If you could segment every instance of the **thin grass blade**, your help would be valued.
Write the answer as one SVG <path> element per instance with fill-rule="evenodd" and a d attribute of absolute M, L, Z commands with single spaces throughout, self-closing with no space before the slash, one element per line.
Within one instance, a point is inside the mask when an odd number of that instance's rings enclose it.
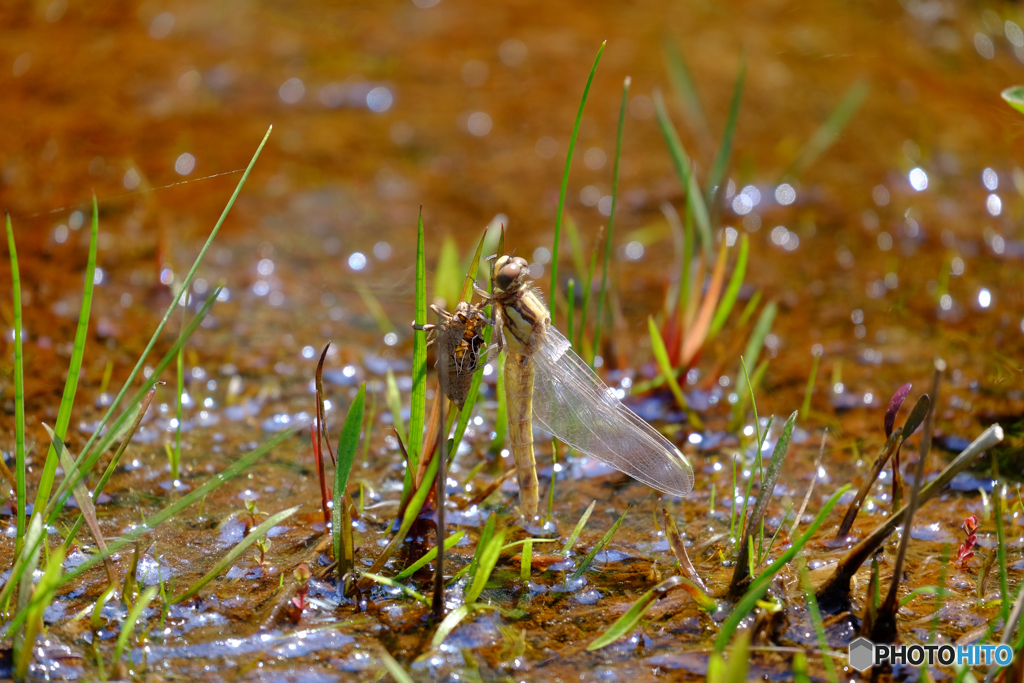
<path fill-rule="evenodd" d="M 555 223 L 555 230 L 550 264 L 551 270 L 551 283 L 549 291 L 549 304 L 552 320 L 556 319 L 556 298 L 560 235 L 571 164 L 584 109 L 597 67 L 606 44 L 605 40 L 601 45 L 597 53 L 581 98 L 580 104 L 569 143 L 561 185 Z"/>
<path fill-rule="evenodd" d="M 692 205 L 695 219 L 700 233 L 705 260 L 710 262 L 712 255 L 712 239 L 709 214 L 695 177 L 691 169 L 690 159 L 671 121 L 660 91 L 654 90 L 655 109 L 661 130 L 687 198 L 688 206 Z"/>
<path fill-rule="evenodd" d="M 415 683 L 412 678 L 399 663 L 395 660 L 393 656 L 381 647 L 381 659 L 389 674 L 395 679 L 396 683 Z"/>
<path fill-rule="evenodd" d="M 16 513 L 16 542 L 15 555 L 19 554 L 26 530 L 26 509 L 27 505 L 25 447 L 25 408 L 22 306 L 20 272 L 14 235 L 9 213 L 5 213 L 7 237 L 10 256 L 14 318 L 14 343 L 15 443 Z"/>
<path fill-rule="evenodd" d="M 429 605 L 430 601 L 422 594 L 415 590 L 401 583 L 397 580 L 375 574 L 363 573 L 362 576 L 384 586 L 398 589 L 410 597 L 425 605 Z"/>
<path fill-rule="evenodd" d="M 604 549 L 614 536 L 629 510 L 628 506 L 626 511 L 621 515 L 603 537 L 600 542 L 593 547 L 574 572 L 571 578 L 571 582 L 580 578 L 589 568 L 598 553 Z"/>
<path fill-rule="evenodd" d="M 820 511 L 803 536 L 793 540 L 792 545 L 754 580 L 746 592 L 738 602 L 729 616 L 722 624 L 714 645 L 716 652 L 722 652 L 728 644 L 740 623 L 750 612 L 755 607 L 756 603 L 764 594 L 777 573 L 799 553 L 835 507 L 841 497 L 851 486 L 845 485 L 835 492 Z"/>
<path fill-rule="evenodd" d="M 744 85 L 746 70 L 746 59 L 744 54 L 741 58 L 728 116 L 721 144 L 708 176 L 705 192 L 706 204 L 712 205 L 717 187 L 722 183 L 730 159 Z"/>
<path fill-rule="evenodd" d="M 84 482 L 80 481 L 74 488 L 73 494 L 78 504 L 83 517 L 92 534 L 98 548 L 102 551 L 106 551 L 106 543 L 101 531 L 93 501 Z M 62 468 L 69 473 L 74 467 L 73 460 L 63 442 L 47 424 L 42 423 L 57 453 Z M 110 584 L 118 584 L 118 578 L 111 559 L 107 558 L 104 562 Z"/>
<path fill-rule="evenodd" d="M 98 209 L 95 194 L 93 194 L 93 214 L 83 296 L 71 360 L 54 430 L 62 441 L 66 435 L 76 394 L 87 337 L 95 279 L 98 237 Z M 36 493 L 35 506 L 41 509 L 45 508 L 49 502 L 58 461 L 58 455 L 51 443 L 47 453 Z"/>
<path fill-rule="evenodd" d="M 408 447 L 412 465 L 418 464 L 423 433 L 426 399 L 427 351 L 426 333 L 423 329 L 414 329 L 413 343 L 412 388 L 410 410 Z M 424 232 L 422 210 L 421 206 L 418 218 L 417 227 L 415 324 L 419 326 L 426 324 L 427 320 Z"/>
<path fill-rule="evenodd" d="M 293 515 L 300 509 L 301 505 L 284 510 L 270 517 L 257 527 L 251 531 L 222 558 L 215 564 L 213 568 L 188 589 L 169 599 L 169 604 L 177 604 L 191 597 L 218 576 L 254 543 L 261 538 L 274 527 Z"/>
<path fill-rule="evenodd" d="M 743 235 L 740 242 L 738 255 L 729 282 L 716 310 L 707 333 L 707 341 L 712 340 L 722 328 L 734 306 L 744 281 L 748 258 L 749 240 L 747 235 Z"/>
<path fill-rule="evenodd" d="M 411 576 L 431 562 L 437 557 L 437 547 L 435 546 L 429 550 L 418 560 L 407 567 L 393 578 L 397 581 L 401 581 Z M 465 537 L 465 532 L 461 530 L 446 538 L 444 542 L 444 547 L 446 551 L 453 547 Z"/>
<path fill-rule="evenodd" d="M 339 439 L 337 451 L 337 462 L 335 473 L 332 519 L 332 534 L 334 555 L 338 565 L 338 576 L 341 577 L 351 569 L 353 560 L 351 542 L 351 524 L 348 518 L 347 493 L 348 482 L 358 445 L 364 412 L 366 387 L 365 381 L 361 386 L 348 411 Z M 342 537 L 346 529 L 349 533 L 344 544 Z"/>
<path fill-rule="evenodd" d="M 667 382 L 678 406 L 684 411 L 691 426 L 695 429 L 703 429 L 703 424 L 696 412 L 689 407 L 688 403 L 676 378 L 675 371 L 671 366 L 668 351 L 653 318 L 649 316 L 648 321 L 649 334 L 651 341 L 652 351 L 661 373 Z"/>
<path fill-rule="evenodd" d="M 607 288 L 614 233 L 614 223 L 616 214 L 618 190 L 619 168 L 626 110 L 631 79 L 627 76 L 624 81 L 618 124 L 615 154 L 613 165 L 612 190 L 612 204 L 608 222 L 603 263 L 601 284 L 599 292 L 594 331 L 593 352 L 594 357 L 600 352 L 601 335 L 605 309 L 605 295 Z M 591 363 L 593 367 L 594 359 L 592 355 Z"/>
<path fill-rule="evenodd" d="M 750 515 L 744 537 L 740 545 L 740 550 L 730 587 L 730 593 L 735 593 L 743 584 L 748 575 L 748 556 L 749 550 L 748 539 L 752 539 L 760 525 L 766 511 L 787 454 L 796 420 L 798 415 L 798 411 L 794 411 L 787 420 L 777 442 L 767 469 L 764 473 L 760 483 L 760 490 Z"/>
<path fill-rule="evenodd" d="M 176 299 L 169 306 L 136 364 L 92 435 L 86 443 L 76 461 L 80 461 L 88 454 L 95 441 L 103 434 L 105 427 L 139 372 L 143 368 L 146 359 L 160 337 L 177 304 Z M 262 140 L 204 245 L 182 283 L 182 290 L 187 291 L 198 268 L 210 246 L 218 233 L 246 182 L 272 131 L 272 125 Z M 136 394 L 138 401 L 149 390 L 147 386 Z"/>
<path fill-rule="evenodd" d="M 663 52 L 669 77 L 676 95 L 683 110 L 688 125 L 696 137 L 710 147 L 711 135 L 701 101 L 694 81 L 687 66 L 678 43 L 666 36 L 663 40 Z"/>
<path fill-rule="evenodd" d="M 867 81 L 861 80 L 854 83 L 847 91 L 836 107 L 803 147 L 784 175 L 798 177 L 804 173 L 837 139 L 867 95 L 870 89 Z"/>
<path fill-rule="evenodd" d="M 777 310 L 776 302 L 769 302 L 762 311 L 752 331 L 742 357 L 755 363 L 764 345 L 765 340 L 771 329 Z M 746 390 L 746 377 L 739 373 L 736 380 L 736 393 L 741 397 Z"/>
<path fill-rule="evenodd" d="M 661 582 L 643 594 L 626 613 L 613 623 L 611 627 L 592 641 L 586 648 L 589 652 L 600 649 L 630 634 L 648 609 L 658 597 L 683 581 L 682 577 L 674 576 Z"/>
<path fill-rule="evenodd" d="M 560 552 L 563 556 L 567 556 L 575 544 L 583 530 L 598 501 L 594 500 L 580 518 L 574 529 L 570 534 L 565 545 Z"/>
<path fill-rule="evenodd" d="M 133 634 L 136 624 L 141 616 L 143 611 L 156 596 L 159 590 L 159 586 L 151 586 L 144 591 L 139 600 L 133 605 L 121 626 L 121 630 L 116 643 L 113 659 L 115 664 L 119 661 L 127 646 L 128 640 Z"/>
<path fill-rule="evenodd" d="M 494 534 L 485 547 L 480 557 L 479 562 L 473 575 L 471 584 L 464 596 L 464 602 L 468 604 L 475 603 L 485 586 L 500 556 L 507 530 L 503 529 Z"/>
<path fill-rule="evenodd" d="M 473 604 L 465 604 L 450 612 L 439 625 L 431 641 L 432 647 L 439 647 L 464 618 L 475 612 L 489 610 L 497 610 L 497 607 L 484 603 L 475 603 Z"/>

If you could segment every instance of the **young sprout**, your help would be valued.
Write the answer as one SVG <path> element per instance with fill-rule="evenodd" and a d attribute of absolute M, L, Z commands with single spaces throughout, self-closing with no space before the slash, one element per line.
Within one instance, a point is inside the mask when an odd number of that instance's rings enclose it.
<path fill-rule="evenodd" d="M 292 604 L 301 611 L 305 609 L 307 605 L 307 598 L 309 590 L 309 584 L 312 574 L 307 564 L 303 563 L 294 568 L 293 576 L 295 580 L 299 584 L 295 595 L 292 599 Z"/>
<path fill-rule="evenodd" d="M 260 557 L 259 564 L 262 565 L 265 563 L 265 559 L 266 553 L 270 547 L 271 543 L 270 539 L 265 536 L 256 541 L 256 545 L 260 553 Z"/>

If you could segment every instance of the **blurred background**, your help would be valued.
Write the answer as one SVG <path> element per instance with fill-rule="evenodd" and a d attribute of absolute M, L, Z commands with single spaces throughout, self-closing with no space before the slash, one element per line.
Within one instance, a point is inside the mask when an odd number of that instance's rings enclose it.
<path fill-rule="evenodd" d="M 126 372 L 175 282 L 189 266 L 268 126 L 274 132 L 195 285 L 200 296 L 223 277 L 229 292 L 196 345 L 200 357 L 311 377 L 311 349 L 333 339 L 340 350 L 331 363 L 363 362 L 364 351 L 405 358 L 411 320 L 416 216 L 422 204 L 430 270 L 449 236 L 465 259 L 486 225 L 506 225 L 508 248 L 528 257 L 539 276 L 549 264 L 559 186 L 579 97 L 601 41 L 608 40 L 586 107 L 569 179 L 567 214 L 579 228 L 579 245 L 562 236 L 563 276 L 574 276 L 573 250 L 589 255 L 610 212 L 612 161 L 623 79 L 633 79 L 625 125 L 613 265 L 626 341 L 645 336 L 647 314 L 660 310 L 675 255 L 663 202 L 683 210 L 683 195 L 654 115 L 653 92 L 660 88 L 700 179 L 705 178 L 721 139 L 741 59 L 748 65 L 732 156 L 715 226 L 751 236 L 751 263 L 741 300 L 758 290 L 782 307 L 769 347 L 768 386 L 803 388 L 813 348 L 848 361 L 843 379 L 867 405 L 902 382 L 879 367 L 922 378 L 936 352 L 996 392 L 999 401 L 1020 401 L 1018 364 L 1005 361 L 1022 347 L 1021 235 L 1024 119 L 999 99 L 999 90 L 1024 80 L 1024 23 L 1017 5 L 908 0 L 898 2 L 545 2 L 469 3 L 462 0 L 388 0 L 377 3 L 44 1 L 3 3 L 1 24 L 0 203 L 10 212 L 22 257 L 28 341 L 37 370 L 29 379 L 29 395 L 59 394 L 62 378 L 39 372 L 73 335 L 87 246 L 90 189 L 99 199 L 101 230 L 95 336 L 109 348 L 84 369 L 94 384 L 112 357 L 116 376 Z M 846 123 L 831 144 L 807 164 L 808 140 L 849 98 Z M 685 63 L 701 107 L 694 111 L 668 74 L 674 58 Z M 630 348 L 629 361 L 649 362 L 649 351 Z M 6 263 L 0 291 L 10 288 Z M 8 324 L 10 296 L 0 306 Z"/>

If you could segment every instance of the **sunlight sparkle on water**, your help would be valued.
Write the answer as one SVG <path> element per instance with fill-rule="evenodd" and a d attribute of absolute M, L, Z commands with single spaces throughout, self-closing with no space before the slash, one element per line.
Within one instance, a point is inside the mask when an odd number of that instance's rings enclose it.
<path fill-rule="evenodd" d="M 978 305 L 982 308 L 987 308 L 991 305 L 992 301 L 992 296 L 990 291 L 986 288 L 981 288 L 978 293 L 977 298 Z"/>
<path fill-rule="evenodd" d="M 796 198 L 796 191 L 789 183 L 782 183 L 776 189 L 774 195 L 777 202 L 781 205 L 788 205 L 793 203 Z"/>
<path fill-rule="evenodd" d="M 994 193 L 989 195 L 988 196 L 986 202 L 986 208 L 990 215 L 997 216 L 1001 214 L 1002 204 L 999 195 Z"/>
<path fill-rule="evenodd" d="M 196 163 L 195 157 L 189 153 L 183 153 L 176 159 L 175 166 L 175 171 L 180 175 L 185 176 L 190 174 L 194 170 Z"/>
<path fill-rule="evenodd" d="M 998 175 L 994 169 L 987 167 L 982 171 L 982 183 L 991 193 L 998 189 L 999 182 Z"/>
<path fill-rule="evenodd" d="M 909 172 L 908 177 L 910 183 L 914 190 L 920 192 L 927 189 L 929 180 L 926 172 L 918 166 Z"/>
<path fill-rule="evenodd" d="M 361 270 L 366 266 L 367 260 L 365 255 L 360 252 L 355 252 L 349 256 L 348 263 L 349 267 L 356 271 Z"/>

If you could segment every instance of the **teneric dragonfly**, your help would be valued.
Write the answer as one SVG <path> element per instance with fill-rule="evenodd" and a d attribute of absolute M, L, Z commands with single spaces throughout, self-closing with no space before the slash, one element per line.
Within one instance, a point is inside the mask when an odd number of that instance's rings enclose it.
<path fill-rule="evenodd" d="M 572 349 L 570 343 L 554 326 L 538 290 L 529 279 L 526 259 L 504 255 L 494 263 L 492 301 L 498 343 L 509 352 L 505 365 L 505 386 L 508 406 L 510 439 L 519 482 L 521 514 L 529 520 L 536 516 L 539 501 L 538 484 L 533 448 L 532 419 L 558 439 L 580 452 L 595 458 L 660 491 L 681 496 L 686 495 L 693 487 L 692 468 L 683 454 L 669 440 L 620 402 L 614 393 Z"/>

